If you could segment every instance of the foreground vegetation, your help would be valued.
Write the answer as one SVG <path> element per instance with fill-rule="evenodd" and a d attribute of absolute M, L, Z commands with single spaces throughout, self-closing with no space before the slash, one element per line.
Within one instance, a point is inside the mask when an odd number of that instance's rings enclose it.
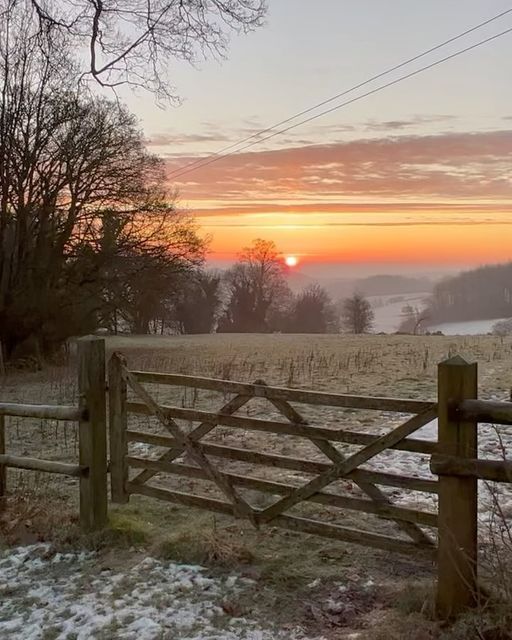
<path fill-rule="evenodd" d="M 214 575 L 235 572 L 257 581 L 258 603 L 250 591 L 226 606 L 233 608 L 230 615 L 245 614 L 274 620 L 282 625 L 298 623 L 308 631 L 308 637 L 347 638 L 377 638 L 381 640 L 406 640 L 414 627 L 416 638 L 445 638 L 451 640 L 475 638 L 506 638 L 510 613 L 505 605 L 491 606 L 483 603 L 478 615 L 466 617 L 455 626 L 443 629 L 432 617 L 432 565 L 419 559 L 408 559 L 341 543 L 267 528 L 259 532 L 228 518 L 133 497 L 128 505 L 111 509 L 111 528 L 100 536 L 84 537 L 76 529 L 76 481 L 13 472 L 8 475 L 13 496 L 1 522 L 5 542 L 11 544 L 50 540 L 60 549 L 67 550 L 85 547 L 97 550 L 99 566 L 111 563 L 114 548 L 116 557 L 129 565 L 135 555 L 153 554 L 162 559 L 205 564 Z M 512 339 L 492 337 L 334 336 L 232 335 L 162 337 L 152 336 L 108 338 L 108 349 L 124 352 L 132 368 L 191 373 L 249 381 L 262 377 L 269 383 L 361 394 L 389 395 L 427 399 L 436 397 L 436 363 L 458 352 L 470 360 L 479 360 L 482 397 L 508 398 L 511 385 Z M 72 461 L 76 453 L 75 429 L 45 421 L 11 419 L 7 430 L 9 451 Z M 52 397 L 57 403 L 77 400 L 73 366 L 52 367 L 44 372 L 17 372 L 2 380 L 1 398 L 37 402 Z M 336 417 L 324 415 L 326 421 L 337 420 L 371 430 L 376 427 L 369 417 L 351 414 Z M 168 398 L 179 405 L 196 406 L 213 401 L 179 392 Z M 357 514 L 346 513 L 344 522 L 355 527 L 375 526 Z M 505 577 L 506 559 L 499 562 Z M 251 416 L 265 409 L 255 406 Z"/>

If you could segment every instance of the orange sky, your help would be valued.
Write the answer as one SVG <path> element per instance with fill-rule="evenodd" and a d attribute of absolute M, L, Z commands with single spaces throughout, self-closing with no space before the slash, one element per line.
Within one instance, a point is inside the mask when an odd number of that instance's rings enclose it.
<path fill-rule="evenodd" d="M 273 240 L 284 254 L 297 256 L 302 264 L 315 263 L 356 263 L 379 262 L 426 264 L 467 265 L 510 260 L 512 256 L 511 244 L 512 234 L 512 224 L 488 223 L 484 224 L 388 223 L 364 224 L 351 226 L 341 223 L 331 224 L 290 222 L 284 215 L 269 215 L 267 220 L 260 220 L 258 224 L 242 223 L 238 226 L 233 226 L 231 217 L 220 216 L 213 221 L 211 217 L 199 218 L 203 232 L 213 236 L 211 248 L 215 257 L 224 260 L 233 259 L 243 246 L 248 246 L 256 236 Z"/>
<path fill-rule="evenodd" d="M 477 132 L 456 132 L 433 135 L 396 135 L 319 145 L 310 144 L 234 155 L 172 181 L 180 191 L 182 203 L 195 214 L 203 232 L 211 236 L 212 259 L 232 260 L 241 249 L 257 237 L 274 240 L 283 253 L 298 255 L 303 263 L 363 263 L 368 262 L 437 265 L 471 265 L 512 259 L 512 130 Z M 167 157 L 169 176 L 195 158 Z"/>

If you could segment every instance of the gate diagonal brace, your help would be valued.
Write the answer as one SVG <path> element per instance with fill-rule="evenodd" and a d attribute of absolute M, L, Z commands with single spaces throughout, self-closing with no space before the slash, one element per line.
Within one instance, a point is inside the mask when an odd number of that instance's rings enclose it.
<path fill-rule="evenodd" d="M 386 515 L 385 519 L 394 521 L 396 525 L 411 537 L 416 542 L 433 546 L 435 543 L 416 523 L 393 519 Z M 288 402 L 283 400 L 269 400 L 280 413 L 292 423 L 304 424 L 308 424 L 307 420 Z M 374 484 L 357 481 L 355 483 L 377 506 L 384 505 L 392 505 L 386 494 Z M 330 460 L 336 464 L 342 464 L 346 459 L 330 442 L 320 439 L 311 439 L 311 442 L 321 450 Z M 419 419 L 422 423 L 417 428 L 426 424 L 436 417 L 436 410 L 430 410 L 422 414 Z M 263 386 L 267 385 L 265 380 L 258 380 L 254 383 Z M 417 422 L 418 415 L 411 419 Z"/>
<path fill-rule="evenodd" d="M 194 441 L 184 433 L 173 419 L 168 417 L 152 397 L 128 370 L 124 369 L 123 373 L 132 389 L 148 407 L 153 414 L 172 435 L 209 477 L 221 490 L 232 503 L 236 515 L 247 518 L 257 529 L 256 515 L 250 505 L 240 496 L 236 490 L 223 474 L 216 469 L 211 464 L 201 449 L 200 443 Z"/>
<path fill-rule="evenodd" d="M 234 413 L 248 402 L 251 396 L 236 395 L 217 412 L 226 415 L 230 415 Z M 189 438 L 194 441 L 201 439 L 216 427 L 219 424 L 213 420 L 209 422 L 202 422 L 188 434 Z M 183 446 L 177 446 L 167 451 L 156 460 L 163 462 L 171 462 L 183 454 L 184 450 Z M 147 469 L 143 471 L 133 478 L 132 483 L 137 484 L 143 484 L 156 475 L 159 472 Z"/>
<path fill-rule="evenodd" d="M 437 415 L 434 408 L 412 418 L 392 431 L 386 434 L 348 458 L 344 458 L 331 443 L 312 440 L 321 450 L 333 460 L 333 466 L 290 495 L 286 496 L 264 510 L 259 515 L 260 522 L 268 522 L 301 501 L 313 495 L 332 482 L 341 478 L 380 453 L 386 449 L 393 446 L 412 433 L 432 420 Z M 377 503 L 382 500 L 381 495 L 387 503 L 387 497 L 375 486 L 366 487 L 363 483 L 362 490 Z M 408 527 L 407 532 L 419 542 L 434 543 L 413 523 L 414 531 Z"/>

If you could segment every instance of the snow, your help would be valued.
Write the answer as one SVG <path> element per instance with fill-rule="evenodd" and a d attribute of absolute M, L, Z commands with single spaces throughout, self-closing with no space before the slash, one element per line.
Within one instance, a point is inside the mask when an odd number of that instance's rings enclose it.
<path fill-rule="evenodd" d="M 430 456 L 390 449 L 388 449 L 369 461 L 367 468 L 383 472 L 427 479 L 435 478 L 429 470 Z M 481 423 L 478 427 L 478 441 L 479 459 L 501 460 L 512 458 L 512 428 L 501 425 L 497 426 L 491 424 Z M 507 517 L 512 517 L 512 485 L 500 483 L 492 484 L 479 480 L 479 519 L 481 524 L 488 524 L 491 520 L 495 497 L 499 495 L 499 502 L 502 513 Z M 438 497 L 434 494 L 421 493 L 396 489 L 391 491 L 394 505 L 436 509 Z M 435 419 L 411 435 L 412 438 L 430 441 L 437 441 L 438 420 Z M 401 419 L 394 414 L 393 419 L 397 426 L 406 419 L 405 414 Z M 504 398 L 492 397 L 493 400 L 504 400 Z"/>
<path fill-rule="evenodd" d="M 223 578 L 207 576 L 207 570 L 199 566 L 178 564 L 148 557 L 121 573 L 108 569 L 99 569 L 97 553 L 53 553 L 49 544 L 39 544 L 5 550 L 0 557 L 0 639 L 40 640 L 50 637 L 55 640 L 89 640 L 95 638 L 116 638 L 124 640 L 297 640 L 305 638 L 300 632 L 263 627 L 253 620 L 228 615 L 222 607 L 222 602 L 234 602 L 244 590 L 253 587 L 253 581 L 234 575 Z"/>
<path fill-rule="evenodd" d="M 492 332 L 494 325 L 498 322 L 505 320 L 502 318 L 496 318 L 498 319 L 477 320 L 456 322 L 444 323 L 427 327 L 430 332 L 440 331 L 445 335 L 484 335 Z"/>

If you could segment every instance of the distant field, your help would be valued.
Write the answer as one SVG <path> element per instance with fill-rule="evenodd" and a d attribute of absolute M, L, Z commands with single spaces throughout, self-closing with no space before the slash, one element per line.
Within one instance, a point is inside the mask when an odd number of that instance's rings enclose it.
<path fill-rule="evenodd" d="M 382 336 L 214 334 L 194 336 L 119 336 L 106 338 L 108 354 L 115 350 L 125 353 L 131 368 L 199 375 L 243 381 L 263 379 L 270 384 L 356 394 L 431 399 L 436 397 L 436 366 L 442 360 L 457 353 L 479 364 L 480 393 L 482 397 L 508 399 L 512 385 L 512 338 L 462 336 L 458 337 Z M 0 397 L 4 400 L 31 402 L 76 402 L 77 391 L 74 363 L 67 366 L 50 367 L 41 372 L 16 372 L 0 380 Z M 56 422 L 9 418 L 8 447 L 13 452 L 33 451 L 64 459 L 76 455 L 76 430 L 74 426 Z M 222 399 L 200 392 L 196 394 L 182 388 L 163 387 L 154 389 L 159 398 L 179 405 L 218 408 Z M 383 420 L 376 414 L 341 412 L 329 413 L 328 408 L 324 414 L 316 412 L 316 421 L 364 424 L 368 430 Z M 269 411 L 268 406 L 255 404 L 244 410 L 254 415 L 262 415 Z"/>

